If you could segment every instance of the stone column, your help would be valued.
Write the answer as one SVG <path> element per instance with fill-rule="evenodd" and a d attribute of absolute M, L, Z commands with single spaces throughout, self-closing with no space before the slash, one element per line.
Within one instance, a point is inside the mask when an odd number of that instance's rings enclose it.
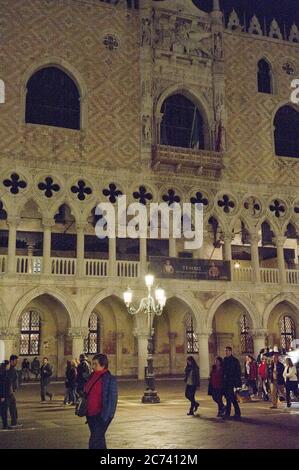
<path fill-rule="evenodd" d="M 148 335 L 144 333 L 140 333 L 135 331 L 134 335 L 137 337 L 138 345 L 138 380 L 144 380 L 145 378 L 145 368 L 147 365 L 147 357 L 148 339 Z"/>
<path fill-rule="evenodd" d="M 225 234 L 224 237 L 223 242 L 224 240 L 224 252 L 223 256 L 225 261 L 230 261 L 231 263 L 232 257 L 232 250 L 231 245 L 233 238 L 231 233 L 227 234 Z"/>
<path fill-rule="evenodd" d="M 88 335 L 88 328 L 74 327 L 68 329 L 68 334 L 72 339 L 72 355 L 73 359 L 79 359 L 80 354 L 82 354 L 84 349 L 84 340 Z"/>
<path fill-rule="evenodd" d="M 57 377 L 64 377 L 65 363 L 64 354 L 65 338 L 65 334 L 64 332 L 60 332 L 58 333 L 57 334 Z"/>
<path fill-rule="evenodd" d="M 17 229 L 20 219 L 16 217 L 9 217 L 7 221 L 7 222 L 9 229 L 8 250 L 8 273 L 15 273 L 16 271 L 16 241 Z"/>
<path fill-rule="evenodd" d="M 284 246 L 286 239 L 286 237 L 280 236 L 281 237 L 276 237 L 275 241 L 277 250 L 277 258 L 279 273 L 281 285 L 286 283 L 286 271 L 284 255 Z"/>
<path fill-rule="evenodd" d="M 140 238 L 140 275 L 143 277 L 147 272 L 147 239 L 145 238 Z"/>
<path fill-rule="evenodd" d="M 116 238 L 109 238 L 109 276 L 115 276 L 117 272 L 116 265 Z"/>
<path fill-rule="evenodd" d="M 202 332 L 198 333 L 198 342 L 199 356 L 200 376 L 205 379 L 209 377 L 210 373 L 209 354 L 209 338 L 211 333 L 205 333 Z"/>
<path fill-rule="evenodd" d="M 260 274 L 259 255 L 259 251 L 258 244 L 260 240 L 260 238 L 259 234 L 255 233 L 251 233 L 250 235 L 251 251 L 251 260 L 253 272 L 253 278 L 254 282 L 259 283 L 260 283 Z"/>
<path fill-rule="evenodd" d="M 169 332 L 170 350 L 170 373 L 171 375 L 176 374 L 176 343 L 177 333 L 175 332 Z"/>
<path fill-rule="evenodd" d="M 9 327 L 5 328 L 1 328 L 0 331 L 0 362 L 1 362 L 5 359 L 9 360 L 9 357 L 13 354 L 19 354 L 19 346 L 17 350 L 16 349 L 16 345 L 19 341 L 19 335 L 20 333 L 18 328 L 16 327 Z"/>
<path fill-rule="evenodd" d="M 85 261 L 84 256 L 84 231 L 85 225 L 82 223 L 78 223 L 76 224 L 77 236 L 77 263 L 76 272 L 77 276 L 81 277 L 84 276 L 85 271 L 85 267 L 84 265 Z"/>
<path fill-rule="evenodd" d="M 176 239 L 174 238 L 169 238 L 169 257 L 171 257 L 176 258 L 177 256 Z"/>
<path fill-rule="evenodd" d="M 265 348 L 266 346 L 266 342 L 267 330 L 261 329 L 256 329 L 251 332 L 253 339 L 254 347 L 254 351 L 255 357 L 257 356 L 261 349 Z"/>
<path fill-rule="evenodd" d="M 124 333 L 122 332 L 117 332 L 116 335 L 116 374 L 117 376 L 121 376 L 123 372 L 122 369 L 122 357 L 123 341 Z"/>
<path fill-rule="evenodd" d="M 44 228 L 43 237 L 43 272 L 46 276 L 47 275 L 51 274 L 51 236 L 52 226 L 54 225 L 54 221 L 49 219 L 45 219 L 47 220 L 43 220 L 43 230 Z"/>

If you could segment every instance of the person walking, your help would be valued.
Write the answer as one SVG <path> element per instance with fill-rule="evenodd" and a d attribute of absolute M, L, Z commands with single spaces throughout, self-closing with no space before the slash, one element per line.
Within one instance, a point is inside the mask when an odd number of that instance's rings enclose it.
<path fill-rule="evenodd" d="M 53 398 L 53 394 L 48 391 L 48 387 L 50 383 L 52 374 L 52 368 L 49 363 L 47 357 L 43 358 L 43 363 L 40 370 L 40 376 L 41 396 L 41 401 L 43 404 L 46 400 L 47 395 L 50 399 L 51 402 Z"/>
<path fill-rule="evenodd" d="M 5 360 L 0 366 L 0 405 L 1 415 L 3 430 L 7 430 L 12 429 L 8 424 L 8 399 L 11 392 L 11 385 L 10 381 L 8 377 L 8 373 L 9 361 Z"/>
<path fill-rule="evenodd" d="M 77 377 L 76 363 L 73 359 L 73 361 L 67 361 L 66 374 L 66 383 L 65 381 L 66 389 L 66 393 L 64 401 L 64 404 L 76 405 L 77 399 L 76 389 L 77 385 L 76 379 Z"/>
<path fill-rule="evenodd" d="M 245 368 L 245 374 L 246 384 L 252 391 L 252 396 L 256 396 L 258 391 L 257 386 L 258 370 L 257 365 L 254 359 L 251 355 L 247 355 L 246 357 Z"/>
<path fill-rule="evenodd" d="M 6 399 L 7 407 L 9 411 L 11 419 L 11 428 L 15 428 L 22 427 L 22 425 L 18 423 L 18 415 L 16 398 L 15 393 L 18 388 L 19 384 L 19 379 L 17 369 L 18 355 L 11 355 L 9 361 L 9 367 L 7 371 L 7 378 L 9 383 L 7 385 L 9 392 Z"/>
<path fill-rule="evenodd" d="M 268 366 L 267 357 L 265 356 L 264 355 L 258 367 L 258 384 L 262 397 L 264 401 L 269 401 L 268 376 Z"/>
<path fill-rule="evenodd" d="M 187 364 L 185 370 L 185 375 L 184 379 L 186 386 L 185 392 L 185 396 L 190 402 L 190 407 L 189 411 L 186 415 L 194 415 L 194 412 L 196 412 L 200 404 L 195 400 L 196 389 L 200 386 L 200 377 L 199 368 L 195 360 L 191 355 L 187 359 Z"/>
<path fill-rule="evenodd" d="M 40 362 L 37 357 L 35 357 L 32 362 L 31 365 L 31 371 L 34 376 L 35 374 L 35 380 L 37 381 L 40 374 Z"/>
<path fill-rule="evenodd" d="M 77 392 L 79 396 L 83 396 L 84 387 L 90 377 L 91 371 L 90 365 L 86 358 L 85 354 L 81 354 L 79 358 L 80 359 L 79 363 L 77 367 L 77 376 L 76 380 L 77 384 Z"/>
<path fill-rule="evenodd" d="M 22 371 L 22 380 L 25 382 L 30 380 L 30 363 L 28 359 L 26 358 L 24 358 L 22 362 L 22 367 L 21 365 Z"/>
<path fill-rule="evenodd" d="M 242 386 L 241 377 L 241 367 L 238 359 L 233 356 L 231 347 L 227 346 L 225 350 L 226 356 L 223 360 L 223 380 L 224 394 L 227 402 L 225 410 L 223 417 L 225 419 L 229 418 L 231 413 L 231 405 L 233 404 L 235 412 L 234 419 L 241 419 L 241 411 L 237 399 L 234 388 L 239 388 Z"/>
<path fill-rule="evenodd" d="M 221 417 L 225 411 L 225 407 L 223 401 L 223 360 L 221 357 L 217 357 L 211 371 L 209 382 L 209 387 L 208 394 L 212 396 L 213 399 L 218 406 L 218 412 L 217 417 Z"/>
<path fill-rule="evenodd" d="M 298 396 L 298 383 L 297 370 L 293 363 L 291 359 L 287 357 L 285 363 L 286 361 L 286 364 L 284 370 L 283 375 L 285 382 L 286 393 L 287 407 L 291 407 L 291 401 L 290 392 L 293 392 L 296 397 Z"/>
<path fill-rule="evenodd" d="M 85 396 L 87 397 L 87 410 L 86 417 L 90 432 L 89 449 L 106 449 L 106 443 L 105 434 L 115 414 L 118 397 L 117 384 L 116 377 L 112 376 L 108 368 L 108 357 L 104 354 L 97 354 L 93 357 L 92 364 L 93 372 L 84 387 Z"/>
<path fill-rule="evenodd" d="M 280 362 L 278 353 L 273 353 L 272 360 L 270 368 L 270 378 L 271 396 L 272 404 L 271 409 L 276 409 L 278 401 L 278 395 L 284 397 L 284 384 L 285 384 L 283 375 L 284 371 L 284 365 Z"/>

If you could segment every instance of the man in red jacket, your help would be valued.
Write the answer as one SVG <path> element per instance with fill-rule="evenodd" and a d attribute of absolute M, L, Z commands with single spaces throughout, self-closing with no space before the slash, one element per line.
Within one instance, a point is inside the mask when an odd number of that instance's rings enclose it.
<path fill-rule="evenodd" d="M 112 376 L 108 369 L 108 359 L 106 355 L 102 354 L 96 354 L 93 358 L 92 364 L 93 372 L 90 377 L 84 388 L 84 391 L 87 397 L 87 421 L 90 431 L 89 449 L 106 449 L 106 445 L 105 434 L 114 416 L 117 404 L 117 385 L 116 378 Z"/>

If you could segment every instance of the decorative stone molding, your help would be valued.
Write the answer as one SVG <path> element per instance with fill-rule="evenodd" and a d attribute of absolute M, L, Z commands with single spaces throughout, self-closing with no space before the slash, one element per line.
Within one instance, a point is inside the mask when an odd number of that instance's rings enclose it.
<path fill-rule="evenodd" d="M 248 31 L 250 34 L 254 34 L 262 36 L 263 34 L 261 26 L 259 21 L 256 15 L 254 15 L 251 20 L 250 23 L 250 25 Z"/>
<path fill-rule="evenodd" d="M 270 26 L 269 37 L 278 39 L 282 40 L 283 38 L 281 33 L 280 28 L 276 20 L 274 19 L 273 19 Z"/>
<path fill-rule="evenodd" d="M 80 327 L 72 327 L 67 330 L 67 336 L 68 336 L 73 339 L 80 338 L 84 338 L 88 336 L 89 330 L 88 328 Z"/>

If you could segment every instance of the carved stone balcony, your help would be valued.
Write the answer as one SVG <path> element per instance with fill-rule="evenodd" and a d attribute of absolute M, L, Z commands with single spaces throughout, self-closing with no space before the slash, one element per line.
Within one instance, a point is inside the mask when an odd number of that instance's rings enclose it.
<path fill-rule="evenodd" d="M 153 170 L 172 170 L 179 173 L 194 174 L 205 176 L 207 178 L 216 179 L 220 178 L 222 169 L 224 168 L 224 153 L 207 150 L 190 149 L 163 145 L 157 145 L 152 147 L 152 166 Z"/>

